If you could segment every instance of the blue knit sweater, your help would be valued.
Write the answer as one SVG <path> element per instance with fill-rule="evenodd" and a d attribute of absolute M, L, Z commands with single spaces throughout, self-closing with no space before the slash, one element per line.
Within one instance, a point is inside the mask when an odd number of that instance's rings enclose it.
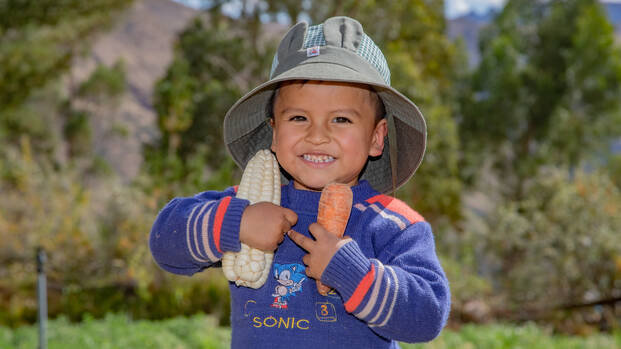
<path fill-rule="evenodd" d="M 412 342 L 429 341 L 437 336 L 446 322 L 450 307 L 450 298 L 448 282 L 436 256 L 433 236 L 429 225 L 423 218 L 401 201 L 374 191 L 365 180 L 352 188 L 354 195 L 352 212 L 345 234 L 354 239 L 339 250 L 330 261 L 321 278 L 323 283 L 334 287 L 334 291 L 323 297 L 317 291 L 315 281 L 306 276 L 302 258 L 307 253 L 286 237 L 275 253 L 272 275 L 260 289 L 238 287 L 230 282 L 232 338 L 232 348 L 317 348 L 321 346 L 332 348 L 398 348 L 397 341 Z M 234 198 L 236 188 L 229 188 L 222 192 L 208 191 L 189 198 L 175 198 L 160 212 L 151 231 L 150 246 L 154 259 L 163 269 L 176 274 L 191 275 L 211 266 L 221 258 L 223 251 L 240 251 L 239 228 L 242 213 L 249 201 Z M 299 220 L 293 229 L 308 236 L 308 226 L 316 220 L 320 192 L 297 190 L 290 184 L 282 187 L 281 205 L 296 211 Z"/>

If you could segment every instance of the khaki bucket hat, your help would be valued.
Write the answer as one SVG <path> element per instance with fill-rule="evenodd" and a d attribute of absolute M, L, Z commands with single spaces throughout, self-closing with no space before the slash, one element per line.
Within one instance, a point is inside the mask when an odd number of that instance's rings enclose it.
<path fill-rule="evenodd" d="M 426 124 L 422 114 L 414 103 L 390 86 L 390 72 L 382 52 L 364 32 L 360 23 L 352 18 L 344 17 L 333 17 L 318 25 L 310 26 L 304 22 L 296 24 L 286 33 L 279 46 L 273 62 L 269 81 L 259 85 L 236 102 L 227 113 L 224 120 L 224 138 L 225 144 L 234 161 L 243 169 L 252 156 L 260 149 L 270 149 L 272 138 L 272 129 L 267 121 L 271 116 L 271 98 L 281 82 L 295 80 L 314 80 L 357 83 L 370 85 L 377 93 L 384 105 L 388 127 L 388 133 L 383 154 L 369 160 L 361 175 L 360 179 L 368 181 L 375 190 L 384 193 L 393 192 L 407 181 L 414 173 L 422 161 L 426 145 Z"/>

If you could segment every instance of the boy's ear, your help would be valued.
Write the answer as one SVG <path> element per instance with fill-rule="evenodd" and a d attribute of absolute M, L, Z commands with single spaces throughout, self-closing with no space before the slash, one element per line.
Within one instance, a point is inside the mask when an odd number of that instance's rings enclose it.
<path fill-rule="evenodd" d="M 270 151 L 271 149 L 274 153 L 276 151 L 275 149 L 276 141 L 276 137 L 275 122 L 273 117 L 268 120 L 268 123 L 272 129 L 272 141 L 270 147 Z"/>
<path fill-rule="evenodd" d="M 382 154 L 384 146 L 384 140 L 387 135 L 387 122 L 385 118 L 384 118 L 379 121 L 375 127 L 372 135 L 372 139 L 371 146 L 369 150 L 369 156 L 376 157 L 374 156 L 379 156 Z"/>

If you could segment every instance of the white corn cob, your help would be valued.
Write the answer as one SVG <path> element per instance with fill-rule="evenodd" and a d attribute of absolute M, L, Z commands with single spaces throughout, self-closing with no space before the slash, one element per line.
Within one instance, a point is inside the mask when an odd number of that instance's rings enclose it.
<path fill-rule="evenodd" d="M 279 205 L 281 192 L 279 167 L 275 158 L 267 148 L 257 152 L 246 165 L 236 197 L 249 200 L 251 204 L 264 201 Z M 274 253 L 265 252 L 261 250 L 252 248 L 242 243 L 240 252 L 224 252 L 222 260 L 222 269 L 227 279 L 234 282 L 239 286 L 258 288 L 264 284 L 269 274 Z"/>

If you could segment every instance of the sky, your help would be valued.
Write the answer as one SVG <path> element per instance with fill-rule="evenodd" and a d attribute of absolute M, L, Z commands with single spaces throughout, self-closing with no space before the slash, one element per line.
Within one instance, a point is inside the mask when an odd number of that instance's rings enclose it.
<path fill-rule="evenodd" d="M 445 11 L 446 17 L 452 19 L 471 12 L 482 14 L 487 12 L 490 10 L 496 10 L 502 7 L 507 0 L 445 0 Z M 190 5 L 200 3 L 200 0 L 174 0 L 180 2 L 185 3 Z M 621 0 L 602 0 L 602 2 L 621 3 Z"/>
<path fill-rule="evenodd" d="M 466 14 L 470 12 L 475 12 L 481 14 L 488 12 L 491 9 L 498 9 L 502 7 L 506 0 L 445 0 L 445 12 L 447 18 L 454 18 Z"/>
<path fill-rule="evenodd" d="M 472 12 L 482 14 L 487 12 L 491 9 L 497 10 L 503 6 L 506 0 L 445 0 L 445 13 L 447 18 L 454 18 Z M 621 0 L 603 0 L 600 2 L 609 3 L 621 3 Z"/>

